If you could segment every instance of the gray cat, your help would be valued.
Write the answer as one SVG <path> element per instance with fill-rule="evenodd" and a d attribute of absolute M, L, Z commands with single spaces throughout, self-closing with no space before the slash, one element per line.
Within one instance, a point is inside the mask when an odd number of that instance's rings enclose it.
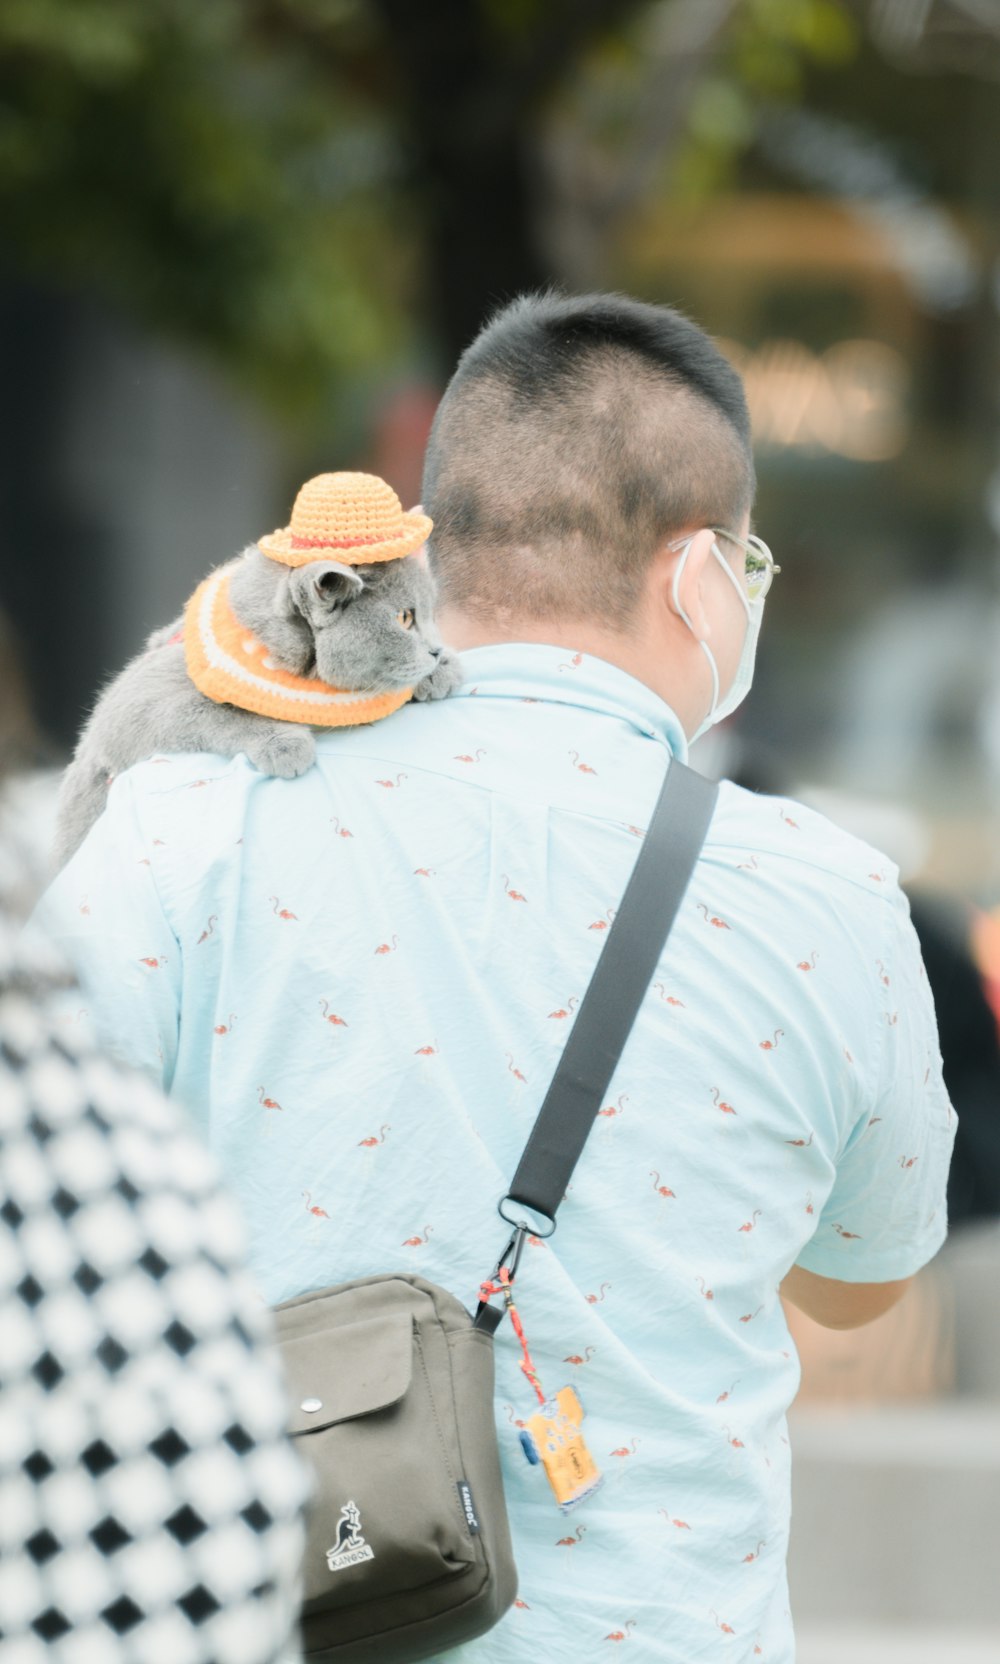
<path fill-rule="evenodd" d="M 342 690 L 381 693 L 412 686 L 416 700 L 443 698 L 462 680 L 457 656 L 439 642 L 433 622 L 434 583 L 419 555 L 354 567 L 320 560 L 290 569 L 251 546 L 234 565 L 229 594 L 232 610 L 248 632 L 264 643 L 274 664 L 297 675 L 316 678 Z M 198 690 L 188 676 L 183 643 L 172 640 L 182 625 L 179 620 L 151 635 L 143 652 L 131 661 L 101 695 L 83 731 L 61 786 L 55 853 L 60 866 L 69 859 L 104 808 L 111 778 L 156 752 L 212 751 L 230 756 L 242 751 L 262 773 L 290 779 L 308 770 L 316 755 L 312 728 L 266 717 L 213 701 Z"/>

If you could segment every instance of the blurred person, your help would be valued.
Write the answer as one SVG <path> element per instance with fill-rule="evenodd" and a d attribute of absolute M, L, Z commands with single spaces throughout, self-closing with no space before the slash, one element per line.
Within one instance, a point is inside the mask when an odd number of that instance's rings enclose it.
<path fill-rule="evenodd" d="M 32 768 L 43 754 L 11 658 L 4 657 L 5 708 L 0 761 L 0 1652 L 5 1664 L 57 1659 L 78 1664 L 290 1664 L 300 1656 L 295 1637 L 305 1475 L 284 1433 L 287 1410 L 259 1297 L 247 1277 L 241 1229 L 207 1150 L 158 1089 L 107 1056 L 91 1037 L 86 1012 L 63 962 L 39 934 L 19 932 L 39 870 L 39 831 L 55 805 L 52 781 Z"/>
<path fill-rule="evenodd" d="M 60 778 L 61 758 L 36 721 L 14 629 L 8 615 L 0 608 L 0 789 L 8 812 L 5 817 L 5 835 L 9 844 L 16 838 L 16 852 L 9 848 L 8 855 L 20 874 L 19 888 L 38 894 L 55 870 L 50 854 L 54 841 L 56 801 Z"/>
<path fill-rule="evenodd" d="M 965 905 L 930 890 L 910 888 L 910 908 L 937 1013 L 945 1085 L 960 1117 L 948 1182 L 948 1213 L 952 1226 L 1000 1216 L 1000 1037 L 987 990 L 970 945 L 970 921 Z"/>
<path fill-rule="evenodd" d="M 495 1210 L 533 1123 L 670 763 L 747 693 L 773 559 L 749 531 L 754 475 L 743 385 L 705 334 L 676 312 L 614 296 L 527 296 L 499 313 L 462 357 L 435 419 L 423 480 L 442 637 L 461 653 L 466 682 L 446 700 L 319 737 L 317 765 L 294 782 L 263 778 L 242 758 L 158 757 L 116 780 L 104 815 L 51 891 L 44 916 L 80 969 L 102 1030 L 128 1059 L 190 1105 L 244 1204 L 256 1277 L 273 1302 L 341 1280 L 401 1268 L 429 1276 L 472 1304 L 502 1242 Z M 497 1335 L 497 1411 L 521 1595 L 492 1633 L 448 1655 L 471 1664 L 596 1657 L 626 1637 L 634 1660 L 793 1659 L 785 1564 L 789 1525 L 789 1453 L 785 1417 L 800 1376 L 779 1293 L 834 1329 L 864 1324 L 892 1306 L 946 1237 L 945 1183 L 955 1121 L 942 1080 L 933 1006 L 893 865 L 807 808 L 724 785 L 696 873 L 549 1242 L 532 1239 L 518 1276 L 518 1308 L 546 1391 L 573 1382 L 585 1406 L 584 1433 L 607 1481 L 569 1526 L 517 1445 L 515 1426 L 533 1407 L 509 1325 Z"/>

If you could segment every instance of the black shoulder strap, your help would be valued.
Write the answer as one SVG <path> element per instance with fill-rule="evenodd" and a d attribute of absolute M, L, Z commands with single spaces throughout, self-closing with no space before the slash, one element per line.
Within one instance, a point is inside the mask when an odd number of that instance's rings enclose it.
<path fill-rule="evenodd" d="M 558 1065 L 506 1197 L 500 1203 L 501 1214 L 515 1229 L 521 1223 L 517 1208 L 528 1208 L 553 1222 L 623 1050 L 687 888 L 714 812 L 719 787 L 674 759 L 671 763 L 638 857 Z M 503 1314 L 482 1305 L 477 1322 L 491 1330 Z"/>

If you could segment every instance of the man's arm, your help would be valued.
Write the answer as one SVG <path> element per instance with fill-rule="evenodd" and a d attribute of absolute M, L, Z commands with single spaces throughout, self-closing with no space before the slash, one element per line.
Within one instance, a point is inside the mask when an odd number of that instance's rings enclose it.
<path fill-rule="evenodd" d="M 845 1330 L 860 1327 L 878 1318 L 897 1304 L 913 1281 L 913 1277 L 888 1282 L 852 1283 L 823 1276 L 794 1265 L 781 1283 L 780 1292 L 783 1297 L 814 1321 L 827 1328 Z"/>

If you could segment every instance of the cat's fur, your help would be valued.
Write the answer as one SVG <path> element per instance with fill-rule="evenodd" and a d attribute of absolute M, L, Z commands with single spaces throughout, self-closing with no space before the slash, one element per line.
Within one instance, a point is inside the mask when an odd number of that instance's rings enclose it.
<path fill-rule="evenodd" d="M 343 690 L 382 692 L 413 686 L 416 700 L 444 698 L 462 679 L 457 656 L 441 645 L 433 625 L 434 581 L 419 555 L 356 567 L 321 560 L 290 568 L 267 558 L 252 545 L 234 567 L 229 593 L 232 609 L 246 629 L 266 645 L 273 663 L 297 675 L 313 677 Z M 170 639 L 182 627 L 179 620 L 151 635 L 144 650 L 106 687 L 82 732 L 60 792 L 55 854 L 60 865 L 69 859 L 103 809 L 111 778 L 155 752 L 213 751 L 228 756 L 242 751 L 262 773 L 291 778 L 306 771 L 315 759 L 314 729 L 217 703 L 200 693 L 188 677 L 183 644 Z M 412 627 L 403 626 L 397 617 L 411 608 L 416 616 Z"/>

